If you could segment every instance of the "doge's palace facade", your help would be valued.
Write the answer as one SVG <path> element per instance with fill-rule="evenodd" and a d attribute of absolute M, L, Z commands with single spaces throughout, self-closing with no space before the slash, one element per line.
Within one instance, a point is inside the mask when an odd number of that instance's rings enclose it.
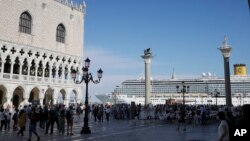
<path fill-rule="evenodd" d="M 24 105 L 30 103 L 41 103 L 39 105 L 63 103 L 68 107 L 70 95 L 75 95 L 78 104 L 83 97 L 82 92 L 84 88 L 80 85 L 75 85 L 71 77 L 71 70 L 80 70 L 82 67 L 83 52 L 84 20 L 86 6 L 84 2 L 81 4 L 76 4 L 69 0 L 0 0 L 0 106 L 9 107 L 16 107 L 20 108 Z M 62 101 L 57 100 L 60 96 L 64 100 Z"/>

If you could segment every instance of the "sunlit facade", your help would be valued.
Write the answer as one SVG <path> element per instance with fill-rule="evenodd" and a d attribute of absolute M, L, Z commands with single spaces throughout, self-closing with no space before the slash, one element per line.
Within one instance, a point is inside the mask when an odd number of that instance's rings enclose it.
<path fill-rule="evenodd" d="M 82 91 L 84 88 L 80 85 L 74 84 L 71 77 L 71 70 L 79 70 L 82 68 L 83 50 L 84 23 L 85 9 L 86 7 L 84 3 L 82 4 L 69 3 L 68 0 L 33 0 L 11 1 L 7 1 L 0 1 L 0 57 L 0 106 L 2 106 L 11 108 L 16 107 L 20 108 L 27 104 L 37 104 L 44 105 L 62 103 L 68 106 L 71 97 L 75 97 L 75 102 L 80 103 L 82 98 Z"/>

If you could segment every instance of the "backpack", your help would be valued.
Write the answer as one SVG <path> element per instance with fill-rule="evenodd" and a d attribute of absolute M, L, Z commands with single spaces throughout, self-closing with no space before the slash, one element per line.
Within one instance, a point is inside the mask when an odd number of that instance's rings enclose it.
<path fill-rule="evenodd" d="M 32 124 L 34 124 L 40 120 L 38 114 L 35 112 L 31 112 L 29 115 L 31 125 Z"/>
<path fill-rule="evenodd" d="M 72 116 L 70 110 L 67 110 L 66 115 L 66 119 L 69 120 L 73 117 Z"/>
<path fill-rule="evenodd" d="M 12 118 L 12 120 L 16 121 L 17 119 L 17 113 L 15 113 Z"/>

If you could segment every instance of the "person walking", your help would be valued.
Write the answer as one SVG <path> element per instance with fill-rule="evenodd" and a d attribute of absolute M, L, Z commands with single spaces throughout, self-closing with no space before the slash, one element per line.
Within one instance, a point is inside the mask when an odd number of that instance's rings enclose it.
<path fill-rule="evenodd" d="M 30 114 L 28 116 L 30 120 L 29 129 L 29 137 L 27 141 L 31 141 L 32 133 L 34 133 L 37 137 L 37 141 L 40 141 L 40 137 L 36 131 L 36 124 L 39 120 L 39 116 L 38 113 L 36 113 L 35 109 L 36 111 L 35 107 L 32 107 Z"/>
<path fill-rule="evenodd" d="M 177 130 L 179 131 L 181 125 L 183 125 L 184 129 L 183 127 L 183 130 L 186 131 L 185 116 L 185 109 L 182 107 L 181 107 L 178 118 L 178 125 Z"/>
<path fill-rule="evenodd" d="M 56 118 L 59 118 L 55 116 L 57 116 L 56 112 L 55 107 L 52 107 L 48 113 L 48 126 L 46 126 L 46 130 L 45 134 L 48 134 L 49 127 L 50 129 L 50 134 L 53 134 L 54 123 L 56 122 Z"/>
<path fill-rule="evenodd" d="M 221 121 L 219 126 L 218 127 L 218 141 L 230 141 L 229 136 L 229 127 L 225 117 L 225 113 L 223 112 L 219 112 L 218 115 L 219 120 Z"/>
<path fill-rule="evenodd" d="M 8 132 L 10 129 L 11 115 L 12 114 L 8 111 L 6 111 L 6 124 Z"/>
<path fill-rule="evenodd" d="M 80 119 L 81 110 L 80 105 L 77 104 L 76 112 L 77 116 L 77 119 L 76 124 Z"/>
<path fill-rule="evenodd" d="M 105 113 L 107 122 L 109 122 L 110 113 L 111 111 L 110 106 L 107 106 L 105 110 Z"/>
<path fill-rule="evenodd" d="M 0 115 L 1 125 L 0 129 L 1 131 L 4 125 L 5 131 L 7 126 L 5 125 L 7 125 L 6 122 L 7 115 L 6 117 L 3 107 L 0 111 Z"/>
<path fill-rule="evenodd" d="M 23 131 L 24 133 L 26 122 L 26 115 L 24 110 L 21 110 L 18 116 L 18 124 L 20 128 L 20 129 L 17 134 L 19 136 L 21 133 L 21 136 L 24 136 Z"/>
<path fill-rule="evenodd" d="M 97 105 L 95 105 L 93 111 L 94 121 L 96 122 L 97 121 L 97 117 L 98 111 L 99 110 Z"/>
<path fill-rule="evenodd" d="M 73 135 L 72 129 L 73 127 L 73 123 L 74 117 L 73 108 L 74 107 L 70 106 L 67 111 L 66 113 L 67 127 L 67 135 Z"/>
<path fill-rule="evenodd" d="M 13 126 L 13 131 L 14 131 L 18 130 L 17 126 L 18 122 L 18 109 L 15 109 L 15 112 L 13 116 L 12 117 L 13 123 L 14 121 Z"/>
<path fill-rule="evenodd" d="M 65 110 L 63 106 L 60 110 L 59 121 L 59 134 L 62 133 L 60 134 L 64 134 L 65 130 Z"/>
<path fill-rule="evenodd" d="M 101 104 L 98 110 L 97 117 L 99 122 L 103 122 L 103 114 L 104 108 L 102 104 Z"/>

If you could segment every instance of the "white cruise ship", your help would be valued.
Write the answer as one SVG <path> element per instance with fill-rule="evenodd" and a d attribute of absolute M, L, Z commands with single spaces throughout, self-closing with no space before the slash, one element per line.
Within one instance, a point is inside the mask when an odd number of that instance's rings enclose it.
<path fill-rule="evenodd" d="M 200 78 L 188 79 L 176 79 L 173 74 L 172 79 L 162 80 L 151 80 L 151 102 L 153 105 L 160 104 L 165 104 L 166 102 L 175 103 L 183 103 L 183 93 L 177 93 L 176 85 L 182 87 L 182 81 L 187 86 L 189 86 L 189 92 L 185 94 L 185 104 L 212 104 L 225 105 L 226 101 L 225 94 L 225 83 L 224 78 L 213 76 L 209 73 L 204 73 Z M 117 86 L 114 90 L 111 95 L 96 95 L 97 98 L 103 102 L 110 102 L 114 104 L 123 103 L 128 103 L 135 102 L 136 104 L 140 104 L 144 105 L 145 99 L 145 80 L 142 76 L 138 79 L 132 80 L 128 80 L 124 81 L 121 85 Z M 250 76 L 246 75 L 238 75 L 231 75 L 231 90 L 232 102 L 234 106 L 236 106 L 250 103 Z"/>

